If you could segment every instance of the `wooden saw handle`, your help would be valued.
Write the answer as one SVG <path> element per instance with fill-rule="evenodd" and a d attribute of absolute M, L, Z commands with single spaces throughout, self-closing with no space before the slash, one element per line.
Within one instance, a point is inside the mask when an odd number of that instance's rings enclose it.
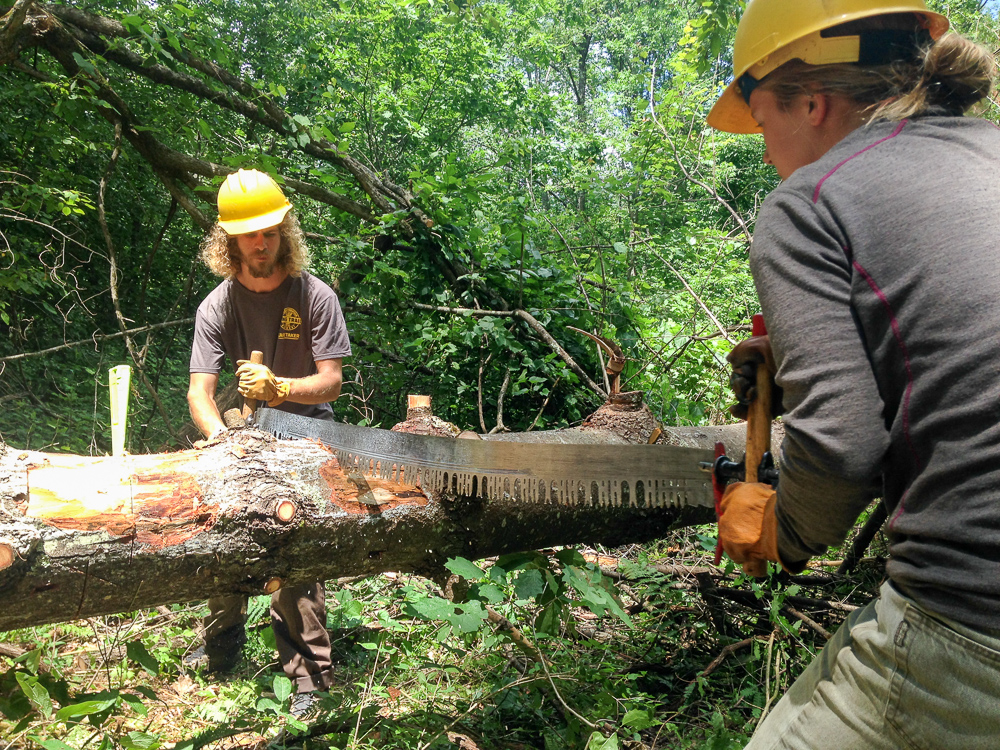
<path fill-rule="evenodd" d="M 766 368 L 761 364 L 756 367 L 755 384 L 755 397 L 748 407 L 745 467 L 745 482 L 758 482 L 758 471 L 763 455 L 771 450 L 771 426 L 772 400 L 771 377 Z M 767 335 L 762 314 L 753 315 L 753 336 Z"/>
<path fill-rule="evenodd" d="M 748 407 L 745 464 L 745 482 L 758 482 L 758 471 L 764 454 L 771 450 L 771 427 L 772 399 L 771 376 L 762 362 L 757 366 L 755 376 L 755 397 Z M 757 578 L 765 577 L 767 573 L 767 562 L 754 560 L 743 566 L 746 573 Z M 762 314 L 753 315 L 753 337 L 767 334 Z"/>
<path fill-rule="evenodd" d="M 245 398 L 242 411 L 242 415 L 245 420 L 253 414 L 258 405 L 258 401 L 255 399 Z M 254 364 L 262 364 L 263 360 L 263 352 L 255 350 L 251 352 L 250 358 L 250 362 Z"/>

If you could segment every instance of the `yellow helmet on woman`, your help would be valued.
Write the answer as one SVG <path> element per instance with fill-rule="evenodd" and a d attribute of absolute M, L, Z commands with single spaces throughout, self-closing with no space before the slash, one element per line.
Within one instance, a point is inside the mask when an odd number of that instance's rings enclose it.
<path fill-rule="evenodd" d="M 840 25 L 870 17 L 904 13 L 915 14 L 932 39 L 937 39 L 948 30 L 949 22 L 945 16 L 928 10 L 924 0 L 750 0 L 737 28 L 733 51 L 734 78 L 714 105 L 707 118 L 708 124 L 716 129 L 733 133 L 757 133 L 761 130 L 751 116 L 748 100 L 753 87 L 768 74 L 793 58 L 814 65 L 841 63 L 884 64 L 886 53 L 898 40 L 884 36 L 876 36 L 864 41 L 858 33 L 844 32 L 848 35 L 835 35 L 824 32 Z"/>
<path fill-rule="evenodd" d="M 292 207 L 275 181 L 267 174 L 261 171 L 241 169 L 227 177 L 218 194 L 219 223 L 228 234 L 237 235 L 257 231 L 280 224 L 288 212 Z"/>

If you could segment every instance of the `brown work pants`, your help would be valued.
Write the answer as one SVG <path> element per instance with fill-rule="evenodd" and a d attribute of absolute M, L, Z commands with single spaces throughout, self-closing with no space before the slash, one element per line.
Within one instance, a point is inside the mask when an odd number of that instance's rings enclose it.
<path fill-rule="evenodd" d="M 322 581 L 313 584 L 283 587 L 272 595 L 270 611 L 279 657 L 285 673 L 295 686 L 297 692 L 308 692 L 325 689 L 331 685 L 333 680 L 330 639 L 326 626 L 325 591 Z M 247 597 L 242 595 L 212 597 L 208 600 L 209 614 L 204 620 L 205 649 L 211 663 L 224 664 L 237 658 L 246 640 L 245 628 Z"/>

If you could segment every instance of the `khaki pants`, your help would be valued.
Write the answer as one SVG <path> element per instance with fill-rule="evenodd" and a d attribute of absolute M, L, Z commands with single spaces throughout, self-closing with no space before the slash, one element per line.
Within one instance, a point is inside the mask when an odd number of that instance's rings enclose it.
<path fill-rule="evenodd" d="M 272 625 L 283 670 L 295 686 L 297 692 L 309 692 L 329 687 L 333 680 L 330 639 L 326 626 L 325 591 L 322 582 L 309 585 L 283 587 L 272 595 L 271 606 Z M 247 597 L 240 595 L 209 598 L 208 603 L 210 614 L 204 619 L 206 653 L 212 663 L 224 663 L 237 657 L 246 640 L 245 628 Z"/>
<path fill-rule="evenodd" d="M 784 696 L 756 732 L 745 750 L 994 750 L 1000 747 L 1000 631 L 982 632 L 928 613 L 886 582 L 878 599 L 852 614 Z"/>

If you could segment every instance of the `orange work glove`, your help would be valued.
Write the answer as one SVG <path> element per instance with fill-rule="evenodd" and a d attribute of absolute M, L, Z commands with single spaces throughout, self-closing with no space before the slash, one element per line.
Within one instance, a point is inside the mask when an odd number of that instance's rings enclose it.
<path fill-rule="evenodd" d="M 777 520 L 775 514 L 776 491 L 769 485 L 762 483 L 734 483 L 727 488 L 721 502 L 721 512 L 718 523 L 719 538 L 726 553 L 736 562 L 742 565 L 747 574 L 762 578 L 767 572 L 767 560 L 781 564 L 777 547 Z"/>
<path fill-rule="evenodd" d="M 763 367 L 771 378 L 772 402 L 772 419 L 783 414 L 782 400 L 783 390 L 774 383 L 774 377 L 777 369 L 768 335 L 755 336 L 738 343 L 728 355 L 727 359 L 733 368 L 730 378 L 730 386 L 737 399 L 737 403 L 728 409 L 735 418 L 746 420 L 750 402 L 756 397 L 756 375 L 759 367 Z"/>
<path fill-rule="evenodd" d="M 262 364 L 255 364 L 247 360 L 239 360 L 236 374 L 239 378 L 238 391 L 246 398 L 264 401 L 270 406 L 277 406 L 286 400 L 289 394 L 290 386 L 286 379 L 276 377 L 270 368 Z"/>

